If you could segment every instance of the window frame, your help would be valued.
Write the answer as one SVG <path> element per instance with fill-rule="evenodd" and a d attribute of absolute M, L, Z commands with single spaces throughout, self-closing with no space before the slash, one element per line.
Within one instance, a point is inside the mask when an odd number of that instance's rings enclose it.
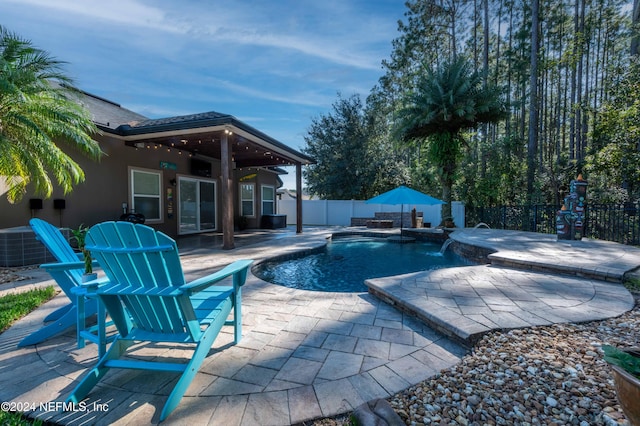
<path fill-rule="evenodd" d="M 276 193 L 275 186 L 271 185 L 261 185 L 261 212 L 264 216 L 265 208 L 265 202 L 270 204 L 272 205 L 271 214 L 276 214 Z M 272 192 L 273 197 L 270 199 L 265 199 L 264 189 L 270 189 Z"/>
<path fill-rule="evenodd" d="M 137 213 L 142 213 L 136 210 L 135 203 L 136 197 L 157 200 L 159 217 L 155 218 L 145 217 L 145 223 L 163 223 L 164 214 L 163 191 L 163 175 L 162 171 L 140 168 L 131 167 L 129 170 L 130 206 L 130 210 Z M 137 194 L 135 188 L 135 173 L 139 173 L 151 175 L 156 175 L 158 182 L 158 193 L 156 197 L 148 194 Z"/>
<path fill-rule="evenodd" d="M 239 210 L 240 216 L 244 217 L 255 218 L 256 216 L 256 184 L 251 182 L 247 183 L 248 182 L 243 182 L 239 184 L 239 192 L 238 196 L 239 202 Z M 251 200 L 243 198 L 243 187 L 245 185 L 252 188 L 251 190 L 252 196 Z M 244 214 L 244 208 L 243 203 L 246 201 L 250 201 L 252 206 L 252 214 L 248 215 Z"/>

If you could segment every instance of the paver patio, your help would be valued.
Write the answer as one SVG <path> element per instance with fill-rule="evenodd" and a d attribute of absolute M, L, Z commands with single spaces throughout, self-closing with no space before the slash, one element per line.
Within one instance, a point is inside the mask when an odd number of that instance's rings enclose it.
<path fill-rule="evenodd" d="M 231 329 L 222 333 L 178 408 L 163 424 L 285 425 L 348 412 L 365 401 L 394 394 L 457 363 L 468 350 L 463 344 L 492 328 L 506 328 L 572 321 L 584 321 L 619 315 L 633 307 L 633 299 L 621 284 L 590 278 L 509 269 L 502 266 L 477 265 L 376 280 L 379 288 L 396 294 L 405 306 L 398 309 L 367 293 L 325 293 L 291 289 L 267 283 L 251 275 L 243 291 L 244 336 L 239 345 L 233 346 Z M 17 341 L 38 326 L 47 313 L 64 303 L 63 297 L 57 297 L 0 335 L 0 401 L 34 404 L 33 416 L 63 424 L 154 424 L 175 376 L 170 374 L 126 372 L 114 372 L 90 393 L 85 410 L 73 410 L 54 404 L 65 399 L 78 380 L 96 361 L 97 350 L 94 344 L 77 350 L 73 331 L 36 346 L 17 349 Z M 262 232 L 245 241 L 239 238 L 236 250 L 226 251 L 210 248 L 216 237 L 201 236 L 179 243 L 187 278 L 194 278 L 240 258 L 264 259 L 277 255 L 315 248 L 326 243 L 326 238 L 339 229 L 309 228 L 300 236 L 285 230 Z M 605 270 L 613 278 L 615 271 L 640 267 L 640 250 L 607 245 L 608 261 L 603 250 L 592 259 L 591 270 L 602 270 L 603 262 L 618 265 Z M 136 356 L 182 357 L 183 347 L 140 346 Z M 540 251 L 553 260 L 553 241 L 536 242 L 532 234 L 527 249 L 531 254 Z M 482 230 L 482 236 L 463 229 L 460 233 L 464 238 L 497 238 L 508 247 L 508 234 Z M 438 320 L 427 325 L 416 317 L 420 312 Z M 586 276 L 589 271 L 589 255 L 579 261 Z M 37 273 L 40 284 L 52 283 L 43 274 Z M 519 246 L 525 247 L 526 235 L 517 235 Z"/>

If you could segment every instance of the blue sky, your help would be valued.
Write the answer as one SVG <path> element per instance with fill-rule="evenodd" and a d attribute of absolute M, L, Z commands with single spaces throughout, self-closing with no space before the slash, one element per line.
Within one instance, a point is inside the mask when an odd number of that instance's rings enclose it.
<path fill-rule="evenodd" d="M 0 24 L 67 63 L 64 69 L 82 90 L 104 97 L 151 118 L 155 118 L 210 111 L 230 114 L 298 150 L 304 146 L 303 138 L 313 118 L 329 112 L 340 91 L 345 97 L 355 94 L 366 96 L 382 74 L 381 61 L 391 54 L 391 41 L 398 36 L 397 22 L 405 12 L 404 0 L 158 0 L 0 0 Z M 283 179 L 287 188 L 295 188 L 294 169 L 289 167 L 290 175 Z"/>

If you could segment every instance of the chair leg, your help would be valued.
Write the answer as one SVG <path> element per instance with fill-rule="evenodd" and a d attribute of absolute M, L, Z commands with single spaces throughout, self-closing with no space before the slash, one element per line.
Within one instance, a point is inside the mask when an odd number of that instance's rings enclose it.
<path fill-rule="evenodd" d="M 242 286 L 245 282 L 247 272 L 246 269 L 233 275 L 233 283 L 234 291 L 232 300 L 233 304 L 234 318 L 234 343 L 237 344 L 239 343 L 242 337 L 242 305 L 241 300 L 242 290 Z"/>
<path fill-rule="evenodd" d="M 65 314 L 73 307 L 73 303 L 70 303 L 58 309 L 51 313 L 46 317 L 44 318 L 43 322 L 47 322 L 54 321 L 60 318 Z"/>
<path fill-rule="evenodd" d="M 169 416 L 173 410 L 177 407 L 190 384 L 197 373 L 202 363 L 208 354 L 226 319 L 226 315 L 220 315 L 204 332 L 200 341 L 194 351 L 192 358 L 185 366 L 184 371 L 169 396 L 162 410 L 160 417 L 161 422 Z"/>
<path fill-rule="evenodd" d="M 92 389 L 108 371 L 111 368 L 107 366 L 108 361 L 119 359 L 133 343 L 132 341 L 128 341 L 116 339 L 103 357 L 99 360 L 97 365 L 87 374 L 71 393 L 67 399 L 66 402 L 78 403 L 84 399 Z"/>
<path fill-rule="evenodd" d="M 46 325 L 23 339 L 19 342 L 18 347 L 21 347 L 38 344 L 48 339 L 59 335 L 67 331 L 71 327 L 77 327 L 77 308 L 75 305 L 64 314 L 64 315 L 54 322 Z M 85 311 L 85 316 L 96 315 L 97 307 L 96 303 L 87 303 Z"/>
<path fill-rule="evenodd" d="M 242 315 L 241 292 L 241 288 L 237 287 L 234 293 L 233 298 L 233 315 L 234 337 L 234 343 L 238 344 L 242 338 Z"/>

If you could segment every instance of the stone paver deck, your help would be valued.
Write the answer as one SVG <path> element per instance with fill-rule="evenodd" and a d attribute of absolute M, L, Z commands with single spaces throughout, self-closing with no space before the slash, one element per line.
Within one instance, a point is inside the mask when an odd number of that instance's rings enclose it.
<path fill-rule="evenodd" d="M 514 231 L 504 231 L 479 228 L 477 229 L 466 229 L 454 232 L 450 237 L 457 244 L 485 248 L 494 252 L 488 256 L 490 263 L 496 265 L 511 266 L 521 269 L 529 269 L 551 271 L 615 282 L 621 282 L 625 273 L 632 271 L 640 266 L 640 248 L 607 241 L 584 239 L 580 241 L 558 240 L 556 235 Z"/>
<path fill-rule="evenodd" d="M 491 330 L 517 328 L 558 323 L 590 321 L 618 316 L 634 307 L 634 298 L 620 283 L 626 274 L 640 267 L 640 249 L 609 242 L 592 240 L 574 241 L 558 241 L 556 236 L 516 231 L 505 231 L 480 228 L 459 230 L 450 234 L 450 249 L 484 258 L 491 264 L 421 272 L 366 281 L 369 291 L 402 310 L 416 316 L 437 330 L 466 345 L 472 345 L 484 334 Z"/>
<path fill-rule="evenodd" d="M 633 296 L 620 284 L 577 277 L 523 271 L 490 265 L 463 267 L 416 273 L 393 277 L 367 280 L 369 291 L 401 309 L 414 315 L 433 327 L 463 344 L 472 345 L 487 332 L 497 329 L 508 329 L 571 322 L 582 322 L 613 317 L 628 311 L 634 306 Z"/>
<path fill-rule="evenodd" d="M 359 404 L 378 397 L 388 397 L 457 363 L 468 350 L 457 341 L 466 334 L 472 338 L 492 328 L 507 328 L 567 321 L 583 321 L 618 315 L 634 306 L 631 296 L 620 284 L 555 274 L 547 274 L 483 265 L 420 273 L 376 280 L 379 292 L 399 295 L 398 300 L 386 295 L 395 307 L 368 293 L 325 293 L 291 289 L 267 283 L 251 275 L 243 291 L 243 340 L 233 347 L 231 330 L 223 331 L 176 411 L 162 424 L 285 425 L 351 411 Z M 77 350 L 73 331 L 33 347 L 17 349 L 17 341 L 41 325 L 42 317 L 66 302 L 60 295 L 0 335 L 0 400 L 22 405 L 32 416 L 62 424 L 154 424 L 175 380 L 175 375 L 129 371 L 111 373 L 90 393 L 85 410 L 70 410 L 54 403 L 65 399 L 82 375 L 96 362 L 97 350 L 93 344 Z M 288 231 L 258 232 L 245 239 L 240 235 L 236 250 L 221 251 L 217 237 L 201 236 L 179 242 L 185 273 L 191 279 L 220 268 L 238 258 L 263 259 L 322 246 L 335 229 L 315 228 L 298 235 Z M 179 347 L 140 345 L 135 357 L 185 357 L 187 352 Z M 640 266 L 640 256 L 620 246 L 610 249 L 635 267 Z M 427 325 L 413 316 L 419 312 L 438 320 Z M 40 285 L 53 283 L 37 271 L 35 281 Z M 411 314 L 406 313 L 408 305 L 415 306 Z M 484 234 L 488 238 L 498 234 Z"/>

